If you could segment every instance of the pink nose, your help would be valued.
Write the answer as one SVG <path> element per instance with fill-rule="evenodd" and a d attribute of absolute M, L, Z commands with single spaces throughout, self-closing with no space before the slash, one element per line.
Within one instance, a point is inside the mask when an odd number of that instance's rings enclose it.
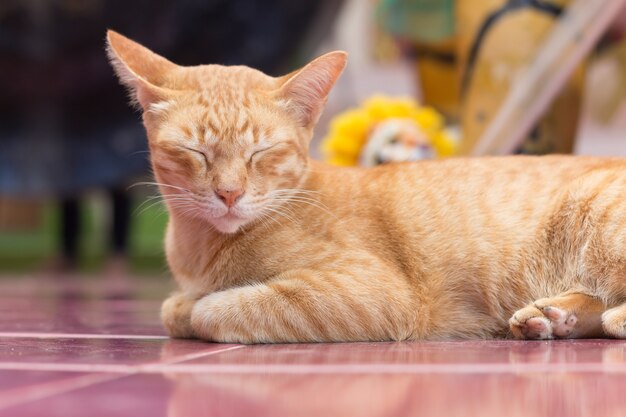
<path fill-rule="evenodd" d="M 215 191 L 215 192 L 219 199 L 223 201 L 226 206 L 230 208 L 239 200 L 244 193 L 244 189 L 225 190 L 219 189 Z"/>

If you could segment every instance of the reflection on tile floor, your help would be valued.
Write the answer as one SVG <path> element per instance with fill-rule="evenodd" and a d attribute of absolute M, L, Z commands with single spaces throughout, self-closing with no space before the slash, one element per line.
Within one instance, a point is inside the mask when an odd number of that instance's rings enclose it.
<path fill-rule="evenodd" d="M 166 362 L 179 358 L 190 359 L 202 354 L 224 349 L 234 345 L 227 345 L 209 344 L 194 340 L 140 339 L 112 338 L 67 338 L 63 337 L 55 338 L 48 336 L 44 338 L 32 337 L 0 337 L 0 370 L 3 364 L 14 363 L 16 368 L 39 369 L 82 370 L 99 369 L 105 371 L 131 371 L 133 366 L 144 365 Z"/>
<path fill-rule="evenodd" d="M 75 297 L 39 298 L 37 303 L 33 303 L 33 298 L 24 296 L 8 298 L 3 295 L 0 299 L 0 332 L 7 333 L 35 332 L 40 333 L 94 334 L 143 335 L 166 336 L 158 316 L 153 313 L 159 309 L 160 302 L 156 300 L 149 301 L 80 299 Z"/>
<path fill-rule="evenodd" d="M 222 416 L 499 416 L 594 416 L 622 416 L 626 407 L 626 342 L 615 340 L 589 340 L 544 342 L 480 341 L 246 346 L 210 344 L 196 341 L 167 339 L 158 321 L 158 306 L 170 287 L 162 282 L 139 281 L 126 293 L 108 291 L 106 284 L 89 281 L 38 285 L 37 279 L 0 279 L 0 416 L 167 416 L 171 417 Z"/>

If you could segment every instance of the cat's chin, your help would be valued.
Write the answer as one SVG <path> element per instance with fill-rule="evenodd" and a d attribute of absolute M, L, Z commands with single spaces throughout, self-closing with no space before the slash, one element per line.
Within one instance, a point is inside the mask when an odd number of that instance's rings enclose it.
<path fill-rule="evenodd" d="M 228 234 L 232 234 L 237 232 L 248 220 L 229 214 L 221 217 L 211 219 L 211 224 L 221 233 Z"/>

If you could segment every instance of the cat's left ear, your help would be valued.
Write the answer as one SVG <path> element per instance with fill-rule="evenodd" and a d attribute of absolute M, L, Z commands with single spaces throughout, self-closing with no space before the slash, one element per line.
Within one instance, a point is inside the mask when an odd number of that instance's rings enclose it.
<path fill-rule="evenodd" d="M 281 78 L 282 85 L 278 91 L 279 100 L 286 106 L 288 111 L 300 122 L 303 127 L 312 128 L 317 122 L 321 114 L 331 89 L 345 68 L 347 60 L 347 53 L 342 51 L 334 51 L 317 58 L 304 67 Z"/>
<path fill-rule="evenodd" d="M 107 33 L 107 52 L 111 63 L 121 83 L 129 89 L 132 101 L 139 104 L 146 111 L 153 104 L 170 99 L 177 94 L 176 90 L 172 89 L 168 82 L 172 73 L 176 70 L 178 66 L 128 38 L 110 29 Z"/>

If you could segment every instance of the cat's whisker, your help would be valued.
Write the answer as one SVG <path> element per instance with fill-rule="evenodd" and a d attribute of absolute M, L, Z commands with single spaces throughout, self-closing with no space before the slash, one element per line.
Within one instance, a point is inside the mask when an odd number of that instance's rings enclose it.
<path fill-rule="evenodd" d="M 166 199 L 165 198 L 153 200 L 149 202 L 149 204 L 145 206 L 142 210 L 137 213 L 137 215 L 139 215 L 152 208 L 158 206 L 167 201 L 171 202 L 170 203 L 178 201 L 187 201 L 191 202 L 195 200 L 188 197 L 181 196 L 179 197 L 170 197 Z M 135 210 L 136 212 L 139 208 L 139 207 Z"/>
<path fill-rule="evenodd" d="M 271 191 L 276 193 L 283 192 L 287 192 L 291 193 L 297 191 L 314 193 L 319 194 L 321 193 L 321 191 L 315 190 L 306 189 L 302 188 L 285 188 L 281 189 L 278 189 Z"/>
<path fill-rule="evenodd" d="M 162 195 L 160 194 L 155 194 L 157 195 L 152 195 L 144 197 L 146 198 L 144 199 L 149 200 L 162 197 Z"/>
<path fill-rule="evenodd" d="M 300 203 L 314 207 L 322 211 L 334 218 L 337 219 L 337 216 L 333 213 L 322 203 L 317 200 L 306 199 L 302 198 L 294 197 L 288 198 L 275 198 L 274 201 L 287 202 Z"/>
<path fill-rule="evenodd" d="M 295 197 L 312 199 L 320 203 L 319 197 L 322 195 L 318 192 L 314 192 L 307 190 L 302 190 L 294 189 L 292 190 L 279 190 L 280 192 L 273 193 L 269 193 L 268 197 Z"/>
<path fill-rule="evenodd" d="M 283 210 L 283 214 L 287 215 L 292 219 L 294 219 L 298 217 L 296 213 L 288 207 L 286 206 L 281 206 L 277 209 Z M 294 222 L 295 222 L 295 220 L 291 220 Z"/>
<path fill-rule="evenodd" d="M 133 212 L 133 214 L 134 216 L 137 212 L 139 210 L 147 204 L 154 200 L 155 199 L 161 198 L 160 194 L 155 196 L 150 196 L 148 197 L 137 206 Z"/>
<path fill-rule="evenodd" d="M 142 209 L 137 213 L 136 214 L 137 216 L 140 215 L 154 207 L 162 206 L 162 209 L 165 210 L 165 208 L 162 204 L 162 201 L 158 200 L 160 201 L 151 202 Z"/>
<path fill-rule="evenodd" d="M 192 214 L 196 212 L 196 208 L 194 207 L 183 207 L 179 209 L 183 211 L 181 211 L 181 215 L 185 216 L 191 213 Z"/>
<path fill-rule="evenodd" d="M 136 151 L 129 154 L 128 157 L 132 157 L 136 155 L 143 154 L 148 154 L 151 152 L 148 150 L 138 150 L 140 151 Z"/>
<path fill-rule="evenodd" d="M 178 212 L 181 216 L 186 217 L 190 214 L 190 217 L 198 217 L 193 215 L 197 212 L 198 208 L 194 206 L 187 204 L 182 203 L 181 205 L 180 203 L 174 206 L 173 206 Z"/>
<path fill-rule="evenodd" d="M 291 200 L 298 201 L 306 201 L 318 203 L 318 204 L 323 205 L 319 200 L 313 198 L 301 196 L 279 196 L 274 198 L 274 200 L 285 201 Z"/>
<path fill-rule="evenodd" d="M 167 210 L 163 210 L 158 213 L 157 214 L 155 218 L 155 219 L 159 219 L 162 216 L 167 213 Z"/>
<path fill-rule="evenodd" d="M 161 200 L 167 202 L 178 201 L 187 201 L 194 202 L 198 201 L 196 199 L 184 196 L 179 196 L 181 197 L 170 197 L 164 198 Z"/>
<path fill-rule="evenodd" d="M 270 213 L 265 213 L 261 212 L 261 213 L 257 218 L 256 220 L 260 222 L 262 227 L 266 230 L 270 227 L 271 227 L 271 225 L 268 220 L 269 214 Z M 271 219 L 274 220 L 275 222 L 275 219 Z"/>
<path fill-rule="evenodd" d="M 172 193 L 170 194 L 161 194 L 153 196 L 149 196 L 145 198 L 149 200 L 153 199 L 171 197 L 186 196 L 190 196 L 190 194 L 188 193 Z"/>
<path fill-rule="evenodd" d="M 337 220 L 337 216 L 333 213 L 330 210 L 327 206 L 314 196 L 303 195 L 299 195 L 298 189 L 278 189 L 270 192 L 263 198 L 256 202 L 258 207 L 262 208 L 263 206 L 268 205 L 272 206 L 272 203 L 278 202 L 278 205 L 274 204 L 275 208 L 279 207 L 284 208 L 283 207 L 293 213 L 292 209 L 285 206 L 285 203 L 299 203 L 309 205 L 318 209 L 324 212 Z M 315 192 L 311 192 L 311 194 L 322 194 Z"/>
<path fill-rule="evenodd" d="M 280 224 L 280 221 L 273 216 L 272 217 L 272 212 L 268 210 L 264 210 L 263 215 L 263 219 L 265 219 L 268 228 L 272 228 L 270 227 L 274 224 Z M 270 222 L 271 220 L 271 224 Z"/>
<path fill-rule="evenodd" d="M 172 198 L 167 198 L 163 200 L 163 201 L 167 203 L 171 202 L 175 202 L 184 201 L 192 203 L 199 203 L 196 199 L 185 197 L 176 197 Z"/>
<path fill-rule="evenodd" d="M 281 211 L 276 207 L 267 206 L 265 209 L 290 221 L 295 224 L 296 224 L 300 223 L 290 215 L 282 211 Z"/>
<path fill-rule="evenodd" d="M 196 202 L 192 200 L 180 199 L 178 200 L 169 201 L 169 204 L 174 208 L 182 206 L 195 207 L 197 207 Z"/>
<path fill-rule="evenodd" d="M 133 211 L 133 215 L 139 210 L 147 204 L 156 200 L 163 201 L 167 198 L 176 197 L 180 197 L 188 195 L 185 193 L 176 193 L 174 194 L 162 194 L 150 196 L 146 197 L 144 201 L 143 201 L 136 207 L 134 213 Z"/>
<path fill-rule="evenodd" d="M 268 194 L 273 195 L 293 195 L 295 194 L 302 195 L 317 196 L 322 194 L 321 192 L 312 190 L 300 189 L 279 189 L 273 191 Z"/>
<path fill-rule="evenodd" d="M 311 195 L 307 195 L 295 194 L 294 195 L 288 196 L 289 195 L 283 196 L 278 196 L 279 198 L 281 197 L 294 198 L 306 200 L 313 201 L 322 205 L 325 205 L 318 196 Z"/>
<path fill-rule="evenodd" d="M 274 218 L 271 214 L 271 212 L 267 212 L 262 216 L 263 220 L 266 225 L 266 228 L 271 228 L 273 224 L 278 224 L 279 222 L 278 220 Z"/>
<path fill-rule="evenodd" d="M 191 207 L 198 208 L 194 205 L 189 203 L 190 202 L 186 202 L 182 201 L 184 202 L 174 202 L 169 205 L 169 208 L 173 210 L 179 210 L 182 208 Z"/>
<path fill-rule="evenodd" d="M 192 193 L 190 190 L 183 187 L 173 185 L 164 183 L 154 182 L 140 182 L 133 184 L 126 189 L 130 189 L 135 187 L 143 185 L 168 187 L 182 191 L 190 193 Z"/>
<path fill-rule="evenodd" d="M 323 205 L 319 199 L 320 193 L 314 192 L 310 192 L 307 190 L 302 190 L 294 189 L 292 190 L 276 190 L 280 192 L 272 192 L 268 193 L 268 198 L 297 198 L 308 199 L 313 200 Z"/>

